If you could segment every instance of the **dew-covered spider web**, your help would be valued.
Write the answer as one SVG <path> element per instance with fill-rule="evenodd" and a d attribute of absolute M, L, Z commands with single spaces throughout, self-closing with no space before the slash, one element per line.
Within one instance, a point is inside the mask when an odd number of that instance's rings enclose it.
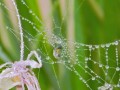
<path fill-rule="evenodd" d="M 58 27 L 58 23 L 56 23 L 55 19 L 52 15 L 51 18 L 53 24 L 51 30 L 45 26 L 45 22 L 43 22 L 35 12 L 35 10 L 32 10 L 29 6 L 27 2 L 23 0 L 19 0 L 19 4 L 17 0 L 17 2 L 18 6 L 22 8 L 22 9 L 20 9 L 20 15 L 19 13 L 22 22 L 24 42 L 25 47 L 24 51 L 26 52 L 30 52 L 32 50 L 36 50 L 42 58 L 43 68 L 43 70 L 40 69 L 39 72 L 36 70 L 40 84 L 42 84 L 42 80 L 46 82 L 45 80 L 49 79 L 55 81 L 55 83 L 53 82 L 48 82 L 54 84 L 55 84 L 54 88 L 51 90 L 62 90 L 65 86 L 74 84 L 75 82 L 77 85 L 81 84 L 84 86 L 84 90 L 119 90 L 120 88 L 120 69 L 119 56 L 120 48 L 119 43 L 120 45 L 120 40 L 119 40 L 104 44 L 93 45 L 81 43 L 75 41 L 71 41 L 67 39 L 64 35 L 66 33 L 62 33 L 62 28 L 66 20 L 68 14 L 64 14 L 62 21 Z M 12 43 L 17 47 L 14 51 L 16 50 L 17 54 L 14 55 L 19 55 L 19 51 L 20 51 L 19 47 L 20 41 L 18 26 L 17 22 L 8 22 L 10 21 L 10 17 L 12 18 L 11 21 L 17 16 L 14 10 L 14 8 L 9 8 L 11 7 L 11 3 L 7 3 L 7 0 L 6 1 L 2 0 L 1 2 L 0 0 L 0 17 L 3 16 L 1 17 L 5 18 L 0 20 L 1 24 L 0 26 L 1 32 L 5 36 L 7 36 L 3 33 L 7 32 L 11 36 L 8 38 L 12 39 Z M 72 81 L 68 83 L 63 79 L 70 77 L 69 73 L 70 74 L 71 74 L 73 79 L 77 79 L 77 82 Z M 78 9 L 83 5 L 85 0 L 82 0 Z M 25 17 L 24 13 L 27 12 L 28 16 L 30 15 L 30 17 Z M 17 60 L 19 56 L 15 56 L 13 57 Z M 46 77 L 41 75 L 43 72 L 44 74 L 42 75 L 45 75 L 49 77 Z M 10 23 L 15 23 L 15 25 L 14 26 Z M 65 90 L 72 90 L 70 89 L 64 89 Z M 23 13 L 22 10 L 23 9 L 25 9 Z M 77 90 L 81 90 L 81 86 L 80 88 Z M 28 54 L 25 54 L 25 58 L 26 56 Z M 25 26 L 23 25 L 27 25 L 27 27 Z M 32 19 L 30 18 L 35 17 Z M 60 78 L 65 77 L 62 79 Z M 8 23 L 3 23 L 6 22 Z M 41 76 L 42 78 L 39 77 Z"/>

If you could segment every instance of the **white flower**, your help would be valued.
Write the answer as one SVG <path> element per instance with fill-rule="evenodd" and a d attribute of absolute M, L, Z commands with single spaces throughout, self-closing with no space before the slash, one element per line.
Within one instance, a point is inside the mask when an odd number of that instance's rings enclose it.
<path fill-rule="evenodd" d="M 113 86 L 111 84 L 105 83 L 104 86 L 98 87 L 98 90 L 113 90 Z"/>
<path fill-rule="evenodd" d="M 32 52 L 28 55 L 27 60 L 23 60 L 17 61 L 13 63 L 6 63 L 0 66 L 0 69 L 4 68 L 2 67 L 6 67 L 8 68 L 4 69 L 0 75 L 0 90 L 8 90 L 16 86 L 16 88 L 21 88 L 22 90 L 26 89 L 24 88 L 25 84 L 27 88 L 29 90 L 40 90 L 39 84 L 36 77 L 35 76 L 34 72 L 31 70 L 34 68 L 40 68 L 42 67 L 41 58 L 42 57 L 38 57 L 38 54 L 34 51 L 30 51 Z M 34 54 L 38 61 L 39 62 L 32 60 L 30 60 L 30 57 Z"/>

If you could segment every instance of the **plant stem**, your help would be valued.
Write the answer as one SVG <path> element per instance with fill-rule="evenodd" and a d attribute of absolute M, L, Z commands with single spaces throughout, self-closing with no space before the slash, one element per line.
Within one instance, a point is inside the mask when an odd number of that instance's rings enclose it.
<path fill-rule="evenodd" d="M 24 56 L 24 47 L 23 34 L 21 23 L 20 16 L 18 11 L 17 6 L 14 0 L 12 0 L 14 6 L 16 11 L 18 20 L 18 24 L 20 32 L 20 38 L 21 42 L 20 49 L 20 60 L 23 60 Z"/>

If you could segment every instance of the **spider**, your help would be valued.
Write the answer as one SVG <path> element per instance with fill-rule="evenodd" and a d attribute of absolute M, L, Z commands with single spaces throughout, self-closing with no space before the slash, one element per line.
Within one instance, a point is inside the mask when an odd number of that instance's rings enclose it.
<path fill-rule="evenodd" d="M 24 85 L 26 85 L 28 89 L 29 90 L 40 90 L 40 88 L 36 77 L 35 76 L 34 72 L 31 70 L 34 68 L 38 68 L 42 67 L 41 58 L 42 57 L 39 57 L 36 51 L 31 51 L 26 60 L 23 60 L 17 61 L 13 63 L 9 62 L 4 64 L 0 66 L 0 70 L 1 69 L 7 66 L 9 68 L 4 69 L 0 75 L 0 90 L 8 90 L 16 86 L 17 89 L 19 90 L 23 90 L 25 89 Z M 30 59 L 32 55 L 35 55 L 36 59 L 37 57 L 38 62 Z"/>

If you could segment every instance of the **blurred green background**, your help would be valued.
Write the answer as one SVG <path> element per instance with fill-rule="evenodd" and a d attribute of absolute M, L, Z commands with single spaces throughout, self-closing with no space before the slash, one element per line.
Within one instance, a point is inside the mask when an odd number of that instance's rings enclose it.
<path fill-rule="evenodd" d="M 120 1 L 118 0 L 16 0 L 17 5 L 21 18 L 24 35 L 26 35 L 28 38 L 24 38 L 25 45 L 27 46 L 27 48 L 25 47 L 25 57 L 29 54 L 29 50 L 33 50 L 38 48 L 42 51 L 41 52 L 46 54 L 51 57 L 51 58 L 54 62 L 55 59 L 52 53 L 53 48 L 47 43 L 42 43 L 45 41 L 44 38 L 44 33 L 42 36 L 35 30 L 34 25 L 40 33 L 46 29 L 58 36 L 62 36 L 60 34 L 68 40 L 88 44 L 102 44 L 112 42 L 120 39 Z M 19 31 L 18 24 L 15 10 L 11 0 L 0 0 L 0 64 L 1 64 L 8 61 L 12 61 L 19 60 L 20 56 L 20 50 Z M 40 70 L 36 69 L 35 71 L 36 75 L 39 79 L 40 85 L 42 90 L 89 90 L 84 83 L 82 83 L 76 75 L 72 72 L 68 70 L 62 65 L 53 65 L 46 63 L 43 62 L 43 66 Z M 90 85 L 93 90 L 97 90 L 93 83 Z M 33 38 L 33 42 L 29 42 L 28 37 L 29 38 Z M 9 30 L 8 31 L 6 27 L 12 28 L 11 29 L 13 33 Z M 29 21 L 33 21 L 33 24 L 30 24 Z M 114 55 L 111 54 L 111 57 L 114 57 Z M 60 85 L 60 89 L 58 83 L 58 81 Z M 46 51 L 45 47 L 46 49 L 47 47 L 47 53 Z M 44 55 L 42 57 L 45 59 Z M 49 37 L 49 34 L 45 34 L 48 35 Z M 27 19 L 29 20 L 24 20 Z M 30 36 L 32 35 L 33 37 Z M 97 57 L 92 57 L 95 58 Z M 96 67 L 91 67 L 94 68 Z M 84 76 L 86 75 L 85 73 Z M 120 89 L 115 89 L 118 90 Z"/>

